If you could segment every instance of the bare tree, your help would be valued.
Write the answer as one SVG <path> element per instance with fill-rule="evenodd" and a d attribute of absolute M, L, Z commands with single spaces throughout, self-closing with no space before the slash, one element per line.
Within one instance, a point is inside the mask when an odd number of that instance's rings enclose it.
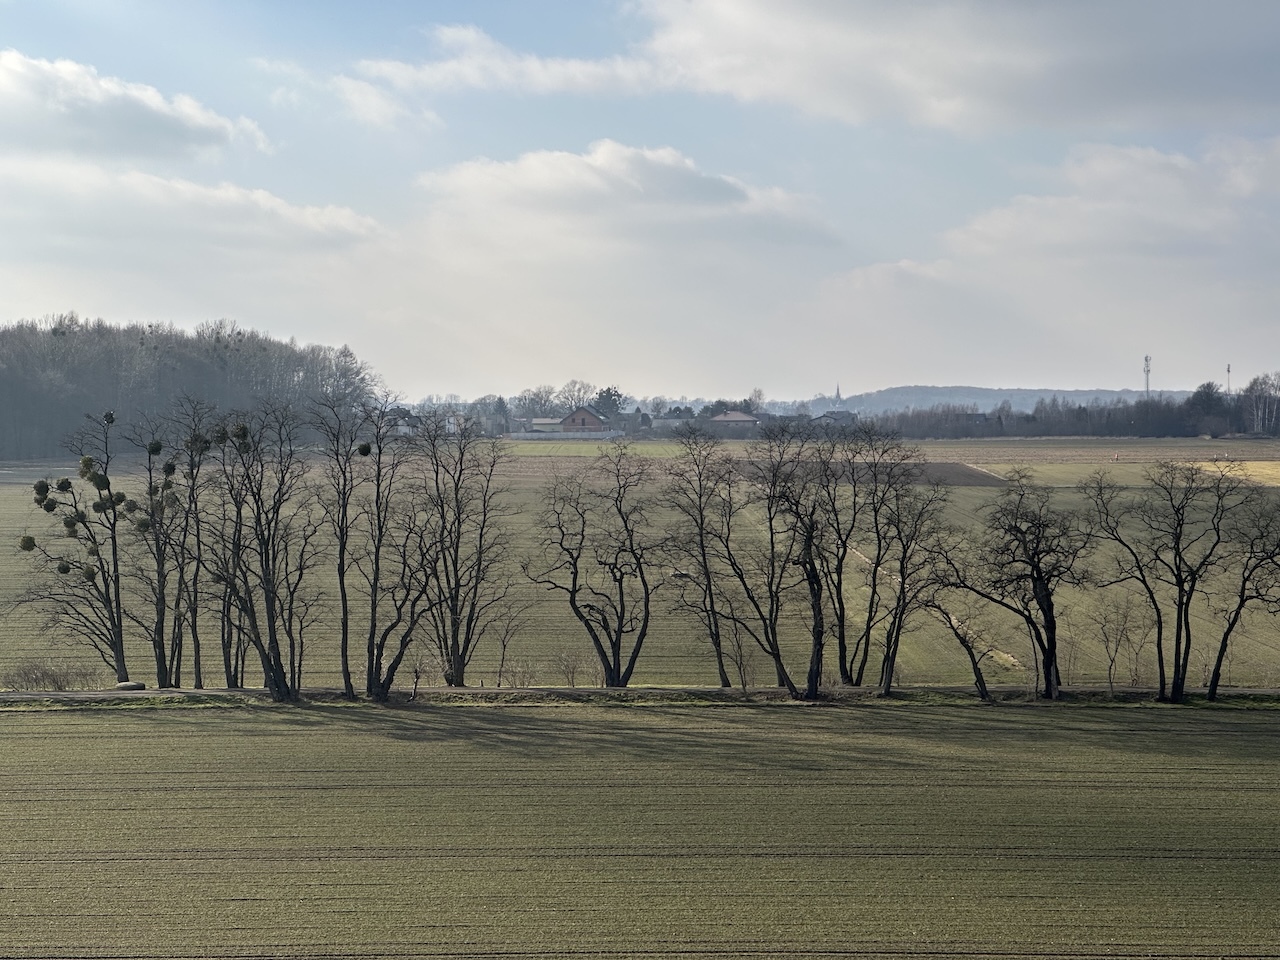
<path fill-rule="evenodd" d="M 1057 700 L 1061 683 L 1058 661 L 1059 587 L 1084 582 L 1083 562 L 1093 545 L 1093 533 L 1087 519 L 1074 511 L 1055 506 L 1051 489 L 1036 484 L 1029 470 L 1018 468 L 1006 475 L 1007 486 L 986 509 L 982 532 L 976 548 L 966 554 L 957 548 L 948 555 L 950 586 L 977 594 L 1020 619 L 1030 635 L 1042 669 L 1043 697 Z"/>
<path fill-rule="evenodd" d="M 582 652 L 576 648 L 559 650 L 552 656 L 552 667 L 569 688 L 576 687 L 579 674 L 586 666 Z"/>
<path fill-rule="evenodd" d="M 794 573 L 801 540 L 791 507 L 796 473 L 802 469 L 803 438 L 786 428 L 770 428 L 750 446 L 747 458 L 723 495 L 720 521 L 714 531 L 717 558 L 728 572 L 722 590 L 731 598 L 722 605 L 727 617 L 771 659 L 778 687 L 785 687 L 793 699 L 802 697 L 784 662 L 780 632 L 783 612 L 789 592 L 805 581 Z"/>
<path fill-rule="evenodd" d="M 672 532 L 673 556 L 678 566 L 674 579 L 677 589 L 675 604 L 677 609 L 691 614 L 697 619 L 713 652 L 721 688 L 732 686 L 725 666 L 724 625 L 719 594 L 724 573 L 717 559 L 715 540 L 723 520 L 728 486 L 733 482 L 734 464 L 720 439 L 695 427 L 683 426 L 674 433 L 679 449 L 668 470 L 665 500 L 677 517 L 677 526 Z"/>
<path fill-rule="evenodd" d="M 168 527 L 174 550 L 174 572 L 175 582 L 171 620 L 171 649 L 182 651 L 189 637 L 192 655 L 193 685 L 197 690 L 204 687 L 200 624 L 200 611 L 204 598 L 201 571 L 204 537 L 201 497 L 205 485 L 203 473 L 212 445 L 210 434 L 213 426 L 214 410 L 209 405 L 185 395 L 175 402 L 167 419 L 168 433 L 174 445 L 173 461 L 177 468 L 173 476 L 177 483 L 176 497 L 180 503 L 177 520 Z"/>
<path fill-rule="evenodd" d="M 525 560 L 524 571 L 533 583 L 562 595 L 589 637 L 602 667 L 606 687 L 625 687 L 629 682 L 651 626 L 653 597 L 661 584 L 660 559 L 666 539 L 652 523 L 654 473 L 650 460 L 635 453 L 626 443 L 611 443 L 589 466 L 554 477 L 547 491 L 540 556 Z"/>
<path fill-rule="evenodd" d="M 353 563 L 361 581 L 366 605 L 364 622 L 366 645 L 365 690 L 367 696 L 381 703 L 388 698 L 398 672 L 412 646 L 430 606 L 427 572 L 437 545 L 431 537 L 425 517 L 428 507 L 412 477 L 418 457 L 416 446 L 407 434 L 405 419 L 395 397 L 385 392 L 370 397 L 362 411 L 362 442 L 356 447 L 363 463 L 357 489 L 358 550 L 353 551 Z M 421 672 L 415 665 L 415 684 Z"/>
<path fill-rule="evenodd" d="M 215 432 L 219 521 L 210 525 L 204 562 L 212 579 L 225 588 L 229 612 L 234 613 L 239 636 L 259 655 L 267 690 L 275 701 L 295 700 L 300 694 L 302 638 L 315 602 L 315 591 L 306 586 L 318 558 L 318 520 L 314 513 L 314 489 L 307 484 L 307 470 L 299 442 L 302 422 L 291 406 L 264 401 L 255 411 L 234 415 Z"/>
<path fill-rule="evenodd" d="M 758 646 L 743 628 L 740 620 L 733 614 L 731 598 L 725 598 L 728 605 L 723 640 L 723 647 L 726 657 L 734 668 L 741 691 L 745 695 L 754 681 Z"/>
<path fill-rule="evenodd" d="M 888 695 L 892 690 L 901 642 L 911 620 L 918 612 L 931 606 L 938 591 L 948 582 L 946 556 L 953 550 L 944 519 L 949 492 L 939 484 L 899 486 L 888 501 L 884 516 L 888 541 L 886 576 L 880 577 L 877 589 L 883 593 L 880 603 L 887 612 L 884 625 L 883 650 L 879 688 L 882 695 Z"/>
<path fill-rule="evenodd" d="M 1141 638 L 1150 632 L 1151 622 L 1145 607 L 1129 590 L 1117 590 L 1106 593 L 1086 615 L 1095 628 L 1107 659 L 1107 674 L 1109 693 L 1114 696 L 1116 674 L 1121 656 L 1136 647 L 1141 648 Z"/>
<path fill-rule="evenodd" d="M 988 639 L 990 628 L 983 617 L 985 601 L 960 591 L 936 590 L 928 598 L 925 605 L 949 631 L 963 649 L 969 662 L 978 694 L 983 701 L 990 702 L 992 698 L 986 683 L 982 662 L 998 647 Z"/>
<path fill-rule="evenodd" d="M 555 399 L 557 406 L 567 414 L 575 409 L 590 404 L 598 392 L 598 388 L 593 384 L 583 380 L 572 379 L 565 383 L 556 393 Z"/>
<path fill-rule="evenodd" d="M 826 561 L 829 551 L 825 542 L 829 538 L 828 509 L 823 480 L 833 474 L 830 444 L 822 443 L 806 423 L 779 428 L 791 436 L 794 461 L 784 469 L 784 480 L 779 488 L 787 520 L 793 530 L 795 551 L 792 562 L 798 569 L 808 602 L 810 643 L 804 698 L 811 700 L 818 697 L 823 677 L 827 631 Z M 768 427 L 765 439 L 777 431 Z"/>
<path fill-rule="evenodd" d="M 1136 492 L 1125 491 L 1105 470 L 1094 473 L 1082 485 L 1098 534 L 1111 544 L 1109 582 L 1134 584 L 1151 609 L 1154 622 L 1160 698 L 1177 703 L 1184 699 L 1193 639 L 1193 608 L 1233 556 L 1233 539 L 1238 535 L 1231 519 L 1258 499 L 1260 488 L 1247 479 L 1238 464 L 1225 461 L 1210 464 L 1162 461 L 1145 471 L 1145 486 Z M 1173 625 L 1172 648 L 1167 648 L 1169 620 Z"/>
<path fill-rule="evenodd" d="M 424 565 L 427 572 L 427 616 L 423 625 L 437 652 L 447 685 L 466 686 L 466 669 L 479 644 L 487 635 L 500 633 L 513 608 L 510 522 L 513 510 L 498 474 L 505 459 L 500 440 L 483 436 L 477 424 L 450 417 L 427 416 L 417 439 L 422 471 L 420 493 L 426 527 L 435 545 Z"/>
<path fill-rule="evenodd" d="M 1255 433 L 1274 435 L 1280 422 L 1280 371 L 1254 377 L 1240 394 L 1240 402 L 1250 430 Z"/>
<path fill-rule="evenodd" d="M 1207 699 L 1216 700 L 1224 665 L 1228 660 L 1231 641 L 1248 607 L 1262 604 L 1274 612 L 1280 609 L 1280 498 L 1271 490 L 1255 486 L 1246 501 L 1233 510 L 1228 526 L 1230 562 L 1224 565 L 1224 572 L 1216 593 L 1210 595 L 1209 603 L 1221 626 L 1218 646 L 1207 685 Z"/>
<path fill-rule="evenodd" d="M 880 432 L 873 426 L 862 426 L 855 430 L 839 429 L 829 430 L 818 447 L 823 526 L 819 557 L 831 608 L 831 632 L 836 639 L 841 683 L 862 685 L 874 636 L 890 614 L 882 607 L 882 579 L 886 574 L 892 539 L 892 505 L 902 491 L 922 481 L 919 451 L 903 444 L 898 438 Z M 854 572 L 859 573 L 866 599 L 852 643 L 849 638 L 855 623 L 848 608 L 848 592 Z"/>
<path fill-rule="evenodd" d="M 548 417 L 557 414 L 556 388 L 550 385 L 541 385 L 536 387 L 528 388 L 513 398 L 511 402 L 517 416 L 525 418 Z"/>
<path fill-rule="evenodd" d="M 357 522 L 357 492 L 366 478 L 359 465 L 361 450 L 368 456 L 369 444 L 364 438 L 366 392 L 363 386 L 344 383 L 340 387 L 312 398 L 308 423 L 319 439 L 319 472 L 325 493 L 318 502 L 332 540 L 334 568 L 338 591 L 338 624 L 339 658 L 344 694 L 349 700 L 355 697 L 350 661 L 352 602 L 348 582 L 355 560 L 352 551 Z"/>
<path fill-rule="evenodd" d="M 22 550 L 33 554 L 44 577 L 27 592 L 22 602 L 36 604 L 47 612 L 50 624 L 65 629 L 89 644 L 122 683 L 129 680 L 124 641 L 127 616 L 122 586 L 126 564 L 124 536 L 126 495 L 113 487 L 112 473 L 115 415 L 109 411 L 100 418 L 89 417 L 87 425 L 67 440 L 68 450 L 80 456 L 78 481 L 63 477 L 51 485 L 46 479 L 34 484 L 35 503 L 46 513 L 59 515 L 65 535 L 38 539 L 25 535 L 19 543 Z"/>
<path fill-rule="evenodd" d="M 126 439 L 143 453 L 143 490 L 138 497 L 126 499 L 123 506 L 135 543 L 141 547 L 129 564 L 130 579 L 136 584 L 149 609 L 145 617 L 126 608 L 126 615 L 139 627 L 151 646 L 155 665 L 157 686 L 163 688 L 179 685 L 182 649 L 182 633 L 171 629 L 168 621 L 173 600 L 171 582 L 175 575 L 183 545 L 178 537 L 183 524 L 183 503 L 176 490 L 177 461 L 164 456 L 167 425 L 157 418 L 144 415 L 126 434 Z"/>

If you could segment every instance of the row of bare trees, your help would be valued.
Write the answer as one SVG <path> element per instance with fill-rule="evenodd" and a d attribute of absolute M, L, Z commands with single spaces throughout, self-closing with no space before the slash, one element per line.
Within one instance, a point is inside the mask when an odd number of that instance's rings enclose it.
<path fill-rule="evenodd" d="M 165 418 L 144 418 L 119 435 L 113 413 L 94 419 L 69 442 L 81 460 L 78 476 L 35 484 L 35 504 L 60 521 L 61 529 L 19 544 L 34 557 L 38 574 L 24 599 L 45 609 L 50 624 L 88 642 L 122 682 L 129 679 L 125 636 L 139 633 L 153 652 L 157 685 L 181 686 L 190 656 L 191 681 L 197 688 L 205 686 L 204 624 L 217 623 L 224 684 L 233 688 L 246 684 L 246 659 L 257 658 L 267 690 L 277 700 L 294 700 L 300 693 L 308 638 L 318 629 L 331 630 L 327 592 L 337 582 L 342 675 L 347 696 L 355 696 L 353 650 L 364 647 L 364 695 L 385 701 L 414 641 L 430 645 L 448 683 L 464 684 L 467 665 L 484 636 L 513 629 L 518 609 L 510 599 L 508 511 L 495 470 L 502 459 L 498 443 L 444 414 L 411 419 L 390 395 L 354 390 L 328 394 L 305 407 L 265 402 L 250 410 L 221 416 L 201 401 L 185 399 Z M 142 475 L 116 475 L 120 444 L 141 454 Z"/>
<path fill-rule="evenodd" d="M 697 621 L 714 658 L 720 685 L 729 686 L 731 667 L 745 685 L 745 659 L 755 649 L 766 655 L 779 685 L 796 698 L 816 698 L 827 676 L 828 646 L 834 645 L 839 683 L 862 686 L 874 662 L 879 690 L 892 691 L 903 637 L 930 620 L 944 628 L 965 651 L 980 695 L 988 696 L 981 661 L 1020 633 L 1032 642 L 1039 691 L 1046 699 L 1059 697 L 1062 606 L 1091 592 L 1090 614 L 1108 651 L 1111 682 L 1120 648 L 1151 625 L 1162 699 L 1180 702 L 1186 696 L 1193 632 L 1209 625 L 1214 664 L 1207 689 L 1216 698 L 1230 644 L 1252 607 L 1280 613 L 1280 499 L 1231 462 L 1154 464 L 1137 487 L 1126 487 L 1102 470 L 1066 491 L 1039 485 L 1029 469 L 1012 470 L 970 524 L 958 523 L 947 488 L 930 480 L 918 451 L 872 428 L 823 431 L 801 423 L 772 424 L 742 452 L 694 428 L 678 434 L 679 453 L 664 466 L 623 445 L 604 451 L 594 462 L 555 478 L 547 492 L 540 553 L 524 564 L 529 578 L 564 598 L 598 653 L 607 685 L 626 685 L 650 631 L 657 596 Z M 804 667 L 794 661 L 800 648 L 808 652 Z"/>
<path fill-rule="evenodd" d="M 903 640 L 922 626 L 946 630 L 966 653 L 979 694 L 987 696 L 982 660 L 1020 635 L 1031 642 L 1042 696 L 1059 697 L 1062 607 L 1084 588 L 1125 598 L 1094 615 L 1110 656 L 1143 621 L 1151 624 L 1162 699 L 1185 697 L 1194 631 L 1215 624 L 1210 696 L 1216 696 L 1230 644 L 1253 608 L 1274 614 L 1280 604 L 1280 502 L 1231 463 L 1157 463 L 1137 487 L 1125 487 L 1102 471 L 1069 491 L 1041 486 L 1028 470 L 1015 470 L 967 522 L 914 448 L 871 427 L 822 429 L 805 422 L 772 423 L 748 446 L 732 446 L 692 427 L 679 433 L 677 455 L 658 460 L 620 442 L 554 476 L 543 493 L 531 551 L 516 550 L 517 507 L 503 485 L 503 446 L 454 413 L 411 415 L 392 397 L 355 383 L 301 406 L 270 402 L 230 415 L 185 398 L 165 417 L 146 417 L 121 430 L 111 414 L 92 419 L 70 444 L 80 458 L 78 476 L 37 482 L 34 502 L 62 528 L 21 541 L 39 570 L 26 599 L 45 608 L 52 624 L 87 640 L 121 681 L 128 679 L 126 636 L 142 636 L 152 652 L 157 685 L 205 684 L 207 629 L 215 624 L 224 684 L 242 687 L 251 657 L 276 700 L 297 698 L 309 641 L 320 629 L 337 638 L 344 694 L 386 700 L 406 663 L 417 671 L 425 648 L 448 685 L 465 685 L 472 656 L 488 640 L 506 650 L 525 612 L 521 581 L 563 601 L 588 641 L 608 687 L 630 684 L 658 613 L 673 611 L 699 624 L 721 685 L 746 684 L 750 657 L 763 653 L 778 685 L 797 698 L 815 698 L 829 682 L 893 690 Z M 117 470 L 121 449 L 133 451 L 131 473 Z"/>
<path fill-rule="evenodd" d="M 627 685 L 650 630 L 659 594 L 668 593 L 668 605 L 697 621 L 712 652 L 720 685 L 729 687 L 731 666 L 745 687 L 747 659 L 755 649 L 767 656 L 778 685 L 797 698 L 815 698 L 824 683 L 827 642 L 834 642 L 841 682 L 862 685 L 873 648 L 879 649 L 879 686 L 886 693 L 892 688 L 899 646 L 912 621 L 935 603 L 949 551 L 944 519 L 948 491 L 925 480 L 919 455 L 895 439 L 870 430 L 817 430 L 796 423 L 772 426 L 739 457 L 720 439 L 692 428 L 678 433 L 679 454 L 665 464 L 624 445 L 613 445 L 593 461 L 555 477 L 547 490 L 539 552 L 523 564 L 528 578 L 563 598 L 591 641 L 609 686 Z M 787 660 L 787 630 L 798 621 L 787 610 L 798 603 L 807 631 L 809 657 L 801 680 Z"/>

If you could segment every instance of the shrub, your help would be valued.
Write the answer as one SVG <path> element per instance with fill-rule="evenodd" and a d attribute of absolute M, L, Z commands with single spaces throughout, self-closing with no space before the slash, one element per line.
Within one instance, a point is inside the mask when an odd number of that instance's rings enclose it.
<path fill-rule="evenodd" d="M 23 660 L 12 665 L 0 675 L 0 687 L 17 691 L 52 691 L 56 692 L 94 688 L 100 685 L 101 678 L 98 670 L 90 666 L 41 660 Z"/>

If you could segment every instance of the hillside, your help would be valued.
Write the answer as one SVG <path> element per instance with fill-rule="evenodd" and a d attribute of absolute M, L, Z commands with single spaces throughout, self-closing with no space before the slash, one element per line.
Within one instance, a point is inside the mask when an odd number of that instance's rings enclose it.
<path fill-rule="evenodd" d="M 875 415 L 893 411 L 911 409 L 926 409 L 939 405 L 971 406 L 984 413 L 1008 402 L 1014 411 L 1031 412 L 1039 401 L 1057 397 L 1063 402 L 1074 406 L 1098 403 L 1107 404 L 1119 401 L 1133 403 L 1145 397 L 1142 390 L 1123 389 L 1059 390 L 1044 388 L 992 388 L 965 386 L 943 386 L 911 385 L 884 389 L 845 397 L 845 408 L 866 415 Z M 1165 391 L 1159 395 L 1165 399 L 1180 401 L 1190 396 L 1190 391 Z"/>

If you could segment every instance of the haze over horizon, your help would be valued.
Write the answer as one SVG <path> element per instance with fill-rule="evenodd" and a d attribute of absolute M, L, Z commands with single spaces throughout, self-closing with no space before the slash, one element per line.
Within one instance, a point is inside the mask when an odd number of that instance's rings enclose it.
<path fill-rule="evenodd" d="M 149 0 L 0 0 L 0 324 L 71 310 L 117 323 L 229 320 L 285 338 L 350 346 L 406 395 L 503 393 L 578 378 L 636 393 L 807 398 L 840 385 L 847 395 L 907 384 L 1140 390 L 1143 355 L 1152 355 L 1151 391 L 1189 390 L 1209 379 L 1236 387 L 1280 364 L 1268 351 L 1280 298 L 1280 57 L 1280 6 L 1260 1 L 988 4 L 726 0 L 581 0 L 549 6 L 482 0 L 351 5 Z"/>

